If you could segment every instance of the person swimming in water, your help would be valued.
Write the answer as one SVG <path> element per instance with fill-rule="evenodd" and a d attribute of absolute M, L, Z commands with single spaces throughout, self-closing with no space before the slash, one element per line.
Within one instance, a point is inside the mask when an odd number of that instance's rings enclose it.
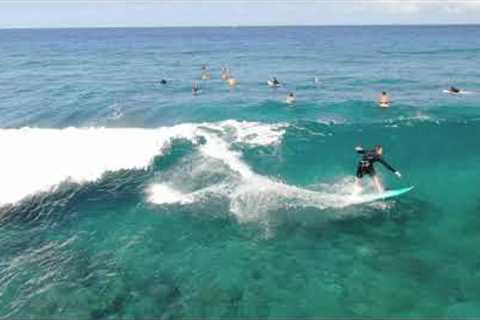
<path fill-rule="evenodd" d="M 201 80 L 210 80 L 211 78 L 210 74 L 208 70 L 208 66 L 207 65 L 203 65 L 202 68 L 202 73 L 200 77 Z"/>
<path fill-rule="evenodd" d="M 229 79 L 229 75 L 230 73 L 226 67 L 222 67 L 220 76 L 221 78 L 221 80 L 226 81 Z"/>
<path fill-rule="evenodd" d="M 384 90 L 379 97 L 378 99 L 378 103 L 379 107 L 386 108 L 388 108 L 390 106 L 391 102 L 391 100 L 387 93 Z"/>
<path fill-rule="evenodd" d="M 200 90 L 196 81 L 194 81 L 192 85 L 192 95 L 196 95 L 195 96 L 199 94 L 200 92 Z"/>
<path fill-rule="evenodd" d="M 165 79 L 161 79 L 160 84 L 164 84 L 163 85 L 167 84 L 167 80 Z"/>
<path fill-rule="evenodd" d="M 293 92 L 290 92 L 286 98 L 286 103 L 290 104 L 294 104 L 296 102 L 296 98 Z"/>
<path fill-rule="evenodd" d="M 395 170 L 392 166 L 385 161 L 383 157 L 383 147 L 377 144 L 373 150 L 366 150 L 359 146 L 355 148 L 356 152 L 362 155 L 362 157 L 358 164 L 357 169 L 356 176 L 357 186 L 361 189 L 360 185 L 360 181 L 365 175 L 369 175 L 373 180 L 378 192 L 383 192 L 384 188 L 377 175 L 374 165 L 375 162 L 379 162 L 383 164 L 386 168 L 395 174 L 398 178 L 402 177 L 399 171 Z"/>
<path fill-rule="evenodd" d="M 224 81 L 228 84 L 230 88 L 232 88 L 236 86 L 237 82 L 235 78 L 232 73 L 231 69 L 229 68 L 224 68 L 226 67 L 222 68 L 222 72 L 221 76 Z"/>
<path fill-rule="evenodd" d="M 236 86 L 237 82 L 235 78 L 234 78 L 232 74 L 229 74 L 229 75 L 226 81 L 228 85 L 232 88 Z"/>

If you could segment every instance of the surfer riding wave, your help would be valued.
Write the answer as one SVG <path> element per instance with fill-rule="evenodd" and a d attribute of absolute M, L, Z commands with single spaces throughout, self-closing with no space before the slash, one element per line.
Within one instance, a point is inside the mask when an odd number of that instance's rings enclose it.
<path fill-rule="evenodd" d="M 356 152 L 362 155 L 362 157 L 358 164 L 357 169 L 356 175 L 357 179 L 357 185 L 360 191 L 361 190 L 360 181 L 365 175 L 369 175 L 373 180 L 378 192 L 383 192 L 384 188 L 377 175 L 374 165 L 375 162 L 379 162 L 385 166 L 389 170 L 395 174 L 398 178 L 402 178 L 400 172 L 395 169 L 383 159 L 383 147 L 377 144 L 373 150 L 366 150 L 359 146 L 355 148 Z"/>

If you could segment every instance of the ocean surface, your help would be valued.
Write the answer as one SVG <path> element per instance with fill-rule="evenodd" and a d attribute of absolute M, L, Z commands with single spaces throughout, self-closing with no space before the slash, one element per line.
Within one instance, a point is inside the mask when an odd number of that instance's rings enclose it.
<path fill-rule="evenodd" d="M 344 27 L 0 30 L 0 318 L 5 319 L 189 319 L 272 319 L 336 317 L 480 317 L 480 68 L 480 26 Z M 354 146 L 371 147 L 378 143 L 385 147 L 385 159 L 403 174 L 401 181 L 379 165 L 377 170 L 389 190 L 414 185 L 416 189 L 395 199 L 362 204 L 354 194 L 354 176 L 358 159 Z M 192 81 L 199 78 L 203 64 L 207 64 L 213 80 L 199 82 L 203 94 L 191 95 Z M 222 65 L 230 67 L 239 84 L 232 90 L 219 77 Z M 381 91 L 388 91 L 394 102 L 390 109 L 380 110 L 374 102 Z M 454 96 L 442 92 L 452 85 L 465 89 L 468 94 Z M 276 90 L 268 87 L 264 82 L 275 75 L 284 85 Z M 289 105 L 283 101 L 291 90 L 298 96 L 297 104 Z M 364 180 L 364 193 L 372 193 L 371 181 Z"/>

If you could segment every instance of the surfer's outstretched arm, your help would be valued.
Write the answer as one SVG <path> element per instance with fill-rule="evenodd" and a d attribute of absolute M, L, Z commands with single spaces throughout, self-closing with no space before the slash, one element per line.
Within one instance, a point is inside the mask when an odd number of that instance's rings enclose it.
<path fill-rule="evenodd" d="M 379 162 L 383 164 L 386 168 L 392 172 L 394 172 L 395 174 L 396 170 L 382 158 L 379 158 L 378 161 Z"/>
<path fill-rule="evenodd" d="M 379 158 L 378 161 L 379 162 L 383 164 L 386 168 L 392 172 L 399 178 L 401 178 L 401 176 L 400 172 L 395 169 L 382 158 Z"/>

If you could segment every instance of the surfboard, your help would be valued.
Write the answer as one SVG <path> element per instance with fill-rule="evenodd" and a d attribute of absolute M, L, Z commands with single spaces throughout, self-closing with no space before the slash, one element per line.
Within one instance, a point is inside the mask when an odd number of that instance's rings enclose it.
<path fill-rule="evenodd" d="M 400 196 L 414 189 L 414 185 L 409 187 L 395 190 L 388 190 L 381 193 L 367 194 L 363 195 L 359 195 L 355 202 L 358 204 L 363 203 L 367 203 L 382 200 L 384 200 Z"/>
<path fill-rule="evenodd" d="M 275 84 L 272 80 L 268 80 L 267 83 L 268 86 L 276 88 L 281 86 L 281 84 Z"/>
<path fill-rule="evenodd" d="M 458 92 L 452 92 L 448 90 L 443 90 L 443 93 L 446 93 L 452 95 L 460 95 L 471 94 L 471 92 L 469 91 L 464 91 L 462 90 Z"/>
<path fill-rule="evenodd" d="M 378 103 L 379 107 L 386 108 L 390 107 L 390 103 Z"/>

